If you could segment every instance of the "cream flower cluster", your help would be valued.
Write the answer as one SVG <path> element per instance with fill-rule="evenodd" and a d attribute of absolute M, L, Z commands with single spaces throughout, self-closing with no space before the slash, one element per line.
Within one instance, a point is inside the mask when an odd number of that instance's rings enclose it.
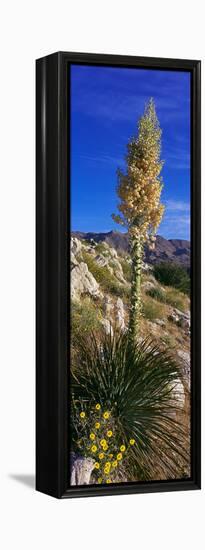
<path fill-rule="evenodd" d="M 118 208 L 120 215 L 113 215 L 114 221 L 128 228 L 131 236 L 136 237 L 141 236 L 142 242 L 149 241 L 153 244 L 152 237 L 155 233 L 163 215 L 164 207 L 160 202 L 160 198 L 163 185 L 160 173 L 164 162 L 160 160 L 161 146 L 161 131 L 155 109 L 154 101 L 150 100 L 139 123 L 138 132 L 138 136 L 131 139 L 128 145 L 128 149 L 126 158 L 127 168 L 126 173 L 118 170 L 118 185 L 117 190 L 120 201 Z"/>

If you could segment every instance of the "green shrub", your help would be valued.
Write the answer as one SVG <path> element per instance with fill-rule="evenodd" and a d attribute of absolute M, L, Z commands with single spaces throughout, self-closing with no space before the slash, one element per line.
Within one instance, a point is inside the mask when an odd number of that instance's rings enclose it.
<path fill-rule="evenodd" d="M 71 434 L 72 448 L 83 456 L 90 456 L 97 460 L 101 451 L 101 445 L 105 446 L 105 455 L 102 459 L 110 461 L 110 451 L 113 455 L 112 461 L 118 459 L 117 470 L 122 466 L 125 470 L 125 478 L 130 481 L 136 480 L 155 479 L 180 476 L 181 467 L 187 465 L 190 456 L 186 451 L 185 434 L 180 415 L 176 421 L 176 411 L 180 411 L 177 394 L 176 381 L 180 376 L 180 370 L 176 363 L 167 351 L 160 351 L 150 339 L 135 345 L 131 343 L 127 334 L 123 335 L 114 334 L 114 337 L 104 335 L 98 343 L 93 334 L 90 339 L 79 338 L 78 369 L 71 372 L 71 391 L 72 399 L 71 422 Z M 108 472 L 103 470 L 103 475 L 108 476 L 111 481 L 116 481 L 116 468 L 111 464 Z M 175 395 L 171 391 L 171 387 L 175 388 Z M 121 456 L 117 457 L 121 447 Z"/>
<path fill-rule="evenodd" d="M 188 299 L 183 293 L 178 290 L 174 288 L 170 287 L 163 291 L 159 288 L 153 288 L 147 291 L 146 294 L 156 300 L 162 303 L 170 305 L 182 311 L 184 311 L 189 308 Z"/>
<path fill-rule="evenodd" d="M 90 241 L 85 239 L 83 239 L 82 242 L 83 245 L 87 247 L 90 247 L 91 245 Z"/>
<path fill-rule="evenodd" d="M 161 288 L 152 288 L 145 293 L 150 296 L 152 298 L 160 302 L 165 303 L 166 301 L 166 299 L 165 292 L 160 289 Z"/>
<path fill-rule="evenodd" d="M 113 282 L 108 285 L 106 289 L 106 287 L 103 288 L 115 296 L 123 299 L 126 301 L 129 299 L 130 295 L 130 288 L 124 285 L 122 285 L 113 280 Z"/>
<path fill-rule="evenodd" d="M 188 302 L 189 302 L 188 298 L 182 293 L 176 289 L 172 288 L 167 288 L 166 291 L 166 303 L 182 311 L 183 311 L 187 310 L 189 306 Z"/>
<path fill-rule="evenodd" d="M 101 254 L 107 253 L 107 250 L 104 244 L 105 243 L 99 242 L 95 247 L 95 249 L 96 253 Z"/>
<path fill-rule="evenodd" d="M 92 302 L 89 298 L 85 298 L 82 302 L 72 302 L 71 307 L 71 328 L 72 338 L 74 342 L 80 336 L 87 335 L 91 333 L 89 332 L 100 330 L 101 326 L 100 320 L 101 316 L 101 313 L 98 307 L 94 304 Z"/>
<path fill-rule="evenodd" d="M 154 265 L 154 275 L 157 280 L 162 284 L 166 286 L 170 286 L 176 288 L 182 292 L 189 295 L 190 291 L 190 278 L 186 270 L 182 267 L 177 264 L 166 262 L 162 262 L 162 263 Z"/>
<path fill-rule="evenodd" d="M 164 307 L 162 304 L 158 303 L 154 300 L 145 298 L 143 302 L 142 308 L 142 312 L 143 314 L 148 320 L 153 321 L 156 319 L 163 319 L 165 316 L 165 312 Z"/>

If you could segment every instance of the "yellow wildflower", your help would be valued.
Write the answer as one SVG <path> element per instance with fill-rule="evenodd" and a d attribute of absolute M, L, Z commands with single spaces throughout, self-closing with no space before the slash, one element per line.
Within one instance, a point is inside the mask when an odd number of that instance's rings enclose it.
<path fill-rule="evenodd" d="M 93 440 L 95 439 L 95 434 L 93 433 L 90 434 L 90 439 Z"/>
<path fill-rule="evenodd" d="M 106 481 L 107 484 L 111 483 L 111 480 L 108 478 Z"/>
<path fill-rule="evenodd" d="M 97 450 L 97 446 L 96 445 L 92 445 L 91 450 L 94 454 Z"/>
<path fill-rule="evenodd" d="M 135 443 L 135 439 L 130 439 L 130 445 L 134 445 Z"/>
<path fill-rule="evenodd" d="M 111 430 L 108 430 L 107 433 L 107 435 L 109 438 L 112 437 L 113 433 Z"/>
<path fill-rule="evenodd" d="M 81 418 L 85 418 L 85 412 L 82 411 L 80 414 L 80 416 Z"/>
<path fill-rule="evenodd" d="M 104 453 L 102 452 L 100 453 L 99 454 L 99 458 L 101 461 L 104 457 Z"/>
<path fill-rule="evenodd" d="M 118 453 L 117 455 L 117 459 L 119 462 L 122 458 L 122 453 Z"/>
<path fill-rule="evenodd" d="M 109 454 L 109 458 L 113 459 L 111 458 L 113 458 L 113 454 Z"/>
<path fill-rule="evenodd" d="M 104 469 L 104 473 L 107 474 L 109 474 L 110 470 L 110 468 L 105 467 Z"/>
<path fill-rule="evenodd" d="M 95 470 L 96 469 L 99 469 L 100 466 L 98 462 L 97 461 L 94 465 Z"/>
<path fill-rule="evenodd" d="M 100 440 L 100 444 L 103 448 L 103 446 L 107 445 L 107 443 L 105 439 L 101 439 L 103 440 Z"/>
<path fill-rule="evenodd" d="M 110 462 L 106 462 L 105 465 L 106 468 L 110 468 L 111 467 L 111 463 Z"/>
<path fill-rule="evenodd" d="M 95 423 L 95 428 L 98 429 L 100 428 L 100 423 L 98 422 Z"/>
<path fill-rule="evenodd" d="M 112 464 L 113 468 L 117 467 L 118 462 L 117 461 L 116 459 L 115 462 L 114 460 Z"/>
<path fill-rule="evenodd" d="M 101 484 L 102 482 L 102 478 L 100 478 L 102 477 L 98 478 L 98 484 Z"/>
<path fill-rule="evenodd" d="M 100 410 L 101 406 L 99 403 L 97 403 L 95 408 L 97 409 L 95 410 Z"/>
<path fill-rule="evenodd" d="M 124 452 L 126 448 L 125 445 L 121 445 L 120 447 L 120 451 L 123 452 Z"/>
<path fill-rule="evenodd" d="M 108 412 L 107 410 L 103 415 L 104 418 L 107 419 L 109 418 L 110 414 L 109 410 Z"/>
<path fill-rule="evenodd" d="M 103 445 L 103 449 L 105 452 L 108 448 L 108 444 L 107 443 Z"/>

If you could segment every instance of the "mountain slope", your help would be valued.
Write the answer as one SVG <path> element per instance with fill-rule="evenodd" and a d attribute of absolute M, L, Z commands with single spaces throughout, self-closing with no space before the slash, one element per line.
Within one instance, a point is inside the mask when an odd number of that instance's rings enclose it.
<path fill-rule="evenodd" d="M 145 249 L 145 261 L 151 264 L 158 263 L 162 261 L 169 261 L 178 263 L 186 268 L 190 268 L 190 241 L 187 240 L 173 239 L 168 240 L 161 236 L 157 235 L 156 240 L 155 250 L 149 250 L 147 246 Z M 105 242 L 118 252 L 128 252 L 129 245 L 127 233 L 123 233 L 116 231 L 112 231 L 105 233 L 97 233 L 91 232 L 85 233 L 77 231 L 71 234 L 82 240 L 90 241 L 93 239 L 96 243 Z"/>

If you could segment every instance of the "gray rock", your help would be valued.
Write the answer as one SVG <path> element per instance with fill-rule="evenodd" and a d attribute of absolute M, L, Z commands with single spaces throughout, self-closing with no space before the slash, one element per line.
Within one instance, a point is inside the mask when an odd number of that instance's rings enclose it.
<path fill-rule="evenodd" d="M 142 264 L 142 271 L 146 273 L 148 273 L 152 271 L 153 270 L 152 266 L 151 266 L 148 264 L 144 262 Z"/>
<path fill-rule="evenodd" d="M 183 408 L 185 403 L 185 393 L 184 386 L 180 378 L 179 378 L 174 381 L 174 383 L 172 393 L 173 398 L 176 399 L 180 408 Z"/>
<path fill-rule="evenodd" d="M 71 251 L 70 257 L 71 265 L 71 271 L 77 264 L 78 266 L 78 261 L 77 261 L 75 256 L 73 252 Z"/>
<path fill-rule="evenodd" d="M 178 357 L 180 358 L 180 362 L 179 362 L 182 374 L 187 385 L 189 390 L 190 390 L 191 376 L 191 357 L 189 352 L 186 352 L 182 350 L 178 350 L 177 353 Z"/>
<path fill-rule="evenodd" d="M 125 279 L 124 280 L 124 276 L 121 264 L 119 263 L 121 262 L 116 262 L 119 264 L 116 267 L 115 271 L 114 272 L 115 276 L 118 280 L 120 283 L 128 285 L 127 284 L 127 283 Z"/>
<path fill-rule="evenodd" d="M 185 313 L 174 307 L 169 315 L 168 319 L 176 324 L 185 330 L 189 333 L 190 329 L 190 312 L 187 312 Z"/>
<path fill-rule="evenodd" d="M 124 306 L 123 302 L 121 298 L 118 298 L 116 304 L 116 322 L 118 327 L 123 331 L 124 331 L 126 327 L 125 320 L 125 313 Z"/>
<path fill-rule="evenodd" d="M 101 323 L 104 328 L 106 334 L 109 335 L 113 336 L 113 328 L 110 320 L 106 319 L 102 318 L 104 319 L 101 319 Z"/>
<path fill-rule="evenodd" d="M 113 248 L 109 248 L 109 252 L 112 258 L 118 258 L 118 256 L 117 251 Z"/>
<path fill-rule="evenodd" d="M 168 320 L 176 324 L 178 324 L 179 320 L 179 317 L 174 311 L 170 313 L 168 317 Z"/>
<path fill-rule="evenodd" d="M 95 256 L 95 260 L 97 264 L 101 267 L 105 267 L 106 266 L 110 273 L 115 276 L 118 281 L 123 284 L 126 284 L 126 280 L 124 279 L 123 270 L 120 262 L 118 259 L 117 251 L 107 245 L 107 243 L 104 243 L 105 248 L 105 252 L 103 254 L 99 254 Z M 109 264 L 112 263 L 112 265 Z"/>
<path fill-rule="evenodd" d="M 72 486 L 79 485 L 89 485 L 92 472 L 94 468 L 95 461 L 91 458 L 89 457 L 87 458 L 75 455 L 74 453 L 71 453 L 70 466 L 71 473 L 70 482 Z"/>
<path fill-rule="evenodd" d="M 145 292 L 150 290 L 158 288 L 157 287 L 156 282 L 148 281 L 144 281 L 146 282 L 142 283 L 142 287 Z"/>
<path fill-rule="evenodd" d="M 113 311 L 114 307 L 113 301 L 112 300 L 109 296 L 105 296 L 104 299 L 104 304 L 103 302 L 105 317 L 109 319 Z"/>
<path fill-rule="evenodd" d="M 102 254 L 98 254 L 100 255 L 95 256 L 95 260 L 97 264 L 101 267 L 107 266 L 108 264 L 108 258 L 105 258 Z"/>
<path fill-rule="evenodd" d="M 71 237 L 71 252 L 75 255 L 79 254 L 81 252 L 82 246 L 81 241 L 76 237 Z"/>
<path fill-rule="evenodd" d="M 158 325 L 164 327 L 162 326 L 166 326 L 166 323 L 161 319 L 155 319 L 154 322 L 155 323 Z"/>
<path fill-rule="evenodd" d="M 99 285 L 92 274 L 90 272 L 86 263 L 80 262 L 79 264 L 74 266 L 71 272 L 71 298 L 75 300 L 79 300 L 82 294 L 87 294 L 95 298 L 103 298 L 103 295 L 99 289 Z"/>

